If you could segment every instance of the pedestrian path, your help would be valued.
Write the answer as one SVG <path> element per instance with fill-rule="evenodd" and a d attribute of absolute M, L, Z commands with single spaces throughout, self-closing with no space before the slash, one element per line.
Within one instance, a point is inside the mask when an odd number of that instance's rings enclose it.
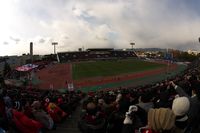
<path fill-rule="evenodd" d="M 67 118 L 63 123 L 59 124 L 57 124 L 57 126 L 56 130 L 52 131 L 49 131 L 49 133 L 81 133 L 78 128 L 77 123 L 78 125 L 78 120 L 79 120 L 82 108 L 82 103 L 85 99 L 84 97 L 84 99 L 80 101 L 80 103 L 70 117 Z"/>

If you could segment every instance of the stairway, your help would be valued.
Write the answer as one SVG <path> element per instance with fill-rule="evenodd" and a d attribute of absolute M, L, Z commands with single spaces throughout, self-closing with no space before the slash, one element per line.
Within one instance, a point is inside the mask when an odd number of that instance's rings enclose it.
<path fill-rule="evenodd" d="M 57 126 L 56 130 L 50 131 L 47 132 L 49 133 L 81 133 L 78 128 L 77 126 L 79 118 L 80 118 L 80 116 L 82 108 L 81 106 L 83 101 L 86 99 L 84 97 L 84 99 L 80 101 L 80 103 L 70 117 L 68 117 L 65 121 L 60 124 L 57 124 Z"/>

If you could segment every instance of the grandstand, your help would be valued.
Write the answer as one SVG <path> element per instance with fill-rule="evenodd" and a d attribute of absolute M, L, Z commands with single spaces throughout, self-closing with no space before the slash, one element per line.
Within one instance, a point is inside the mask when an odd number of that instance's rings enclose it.
<path fill-rule="evenodd" d="M 136 53 L 134 51 L 130 50 L 125 51 L 123 50 L 116 50 L 112 48 L 90 48 L 85 51 L 81 51 L 67 52 L 58 52 L 58 56 L 61 63 L 70 61 L 93 60 L 111 59 L 121 59 L 128 58 L 137 57 Z"/>

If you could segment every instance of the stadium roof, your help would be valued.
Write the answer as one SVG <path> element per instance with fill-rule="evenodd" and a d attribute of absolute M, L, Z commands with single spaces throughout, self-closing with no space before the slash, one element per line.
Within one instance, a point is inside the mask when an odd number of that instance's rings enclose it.
<path fill-rule="evenodd" d="M 85 51 L 111 51 L 115 49 L 113 48 L 90 48 Z"/>

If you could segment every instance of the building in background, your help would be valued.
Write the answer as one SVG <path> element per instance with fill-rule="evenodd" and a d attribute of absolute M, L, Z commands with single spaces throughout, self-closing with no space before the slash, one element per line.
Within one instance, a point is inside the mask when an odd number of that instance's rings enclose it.
<path fill-rule="evenodd" d="M 188 50 L 187 53 L 193 55 L 198 55 L 200 52 L 200 51 L 192 50 Z"/>

